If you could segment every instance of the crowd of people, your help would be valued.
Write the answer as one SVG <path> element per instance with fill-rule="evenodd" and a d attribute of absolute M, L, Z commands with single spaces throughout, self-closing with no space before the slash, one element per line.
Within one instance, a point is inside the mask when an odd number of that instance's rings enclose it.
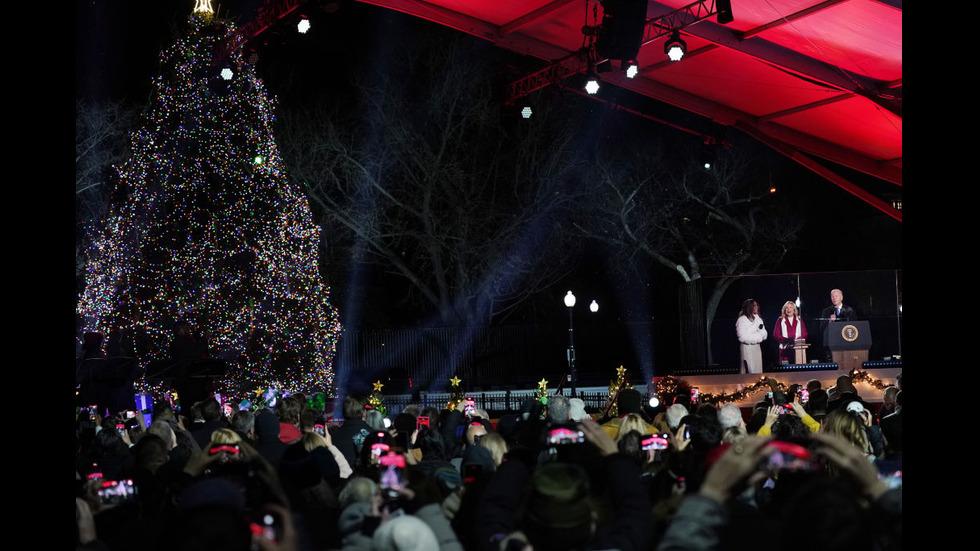
<path fill-rule="evenodd" d="M 335 423 L 300 394 L 281 398 L 273 408 L 227 412 L 213 397 L 177 413 L 165 402 L 154 404 L 149 425 L 141 412 L 116 412 L 104 417 L 83 407 L 76 421 L 76 549 L 113 551 L 135 549 L 306 551 L 335 550 L 684 550 L 761 549 L 880 550 L 901 548 L 902 385 L 885 388 L 879 408 L 862 398 L 847 375 L 827 390 L 817 381 L 783 391 L 776 389 L 749 412 L 733 404 L 699 404 L 682 395 L 654 410 L 645 405 L 636 389 L 620 391 L 614 417 L 587 411 L 581 399 L 555 395 L 544 401 L 528 400 L 520 410 L 495 418 L 462 402 L 452 409 L 410 406 L 389 419 L 353 395 L 343 399 L 343 422 Z"/>

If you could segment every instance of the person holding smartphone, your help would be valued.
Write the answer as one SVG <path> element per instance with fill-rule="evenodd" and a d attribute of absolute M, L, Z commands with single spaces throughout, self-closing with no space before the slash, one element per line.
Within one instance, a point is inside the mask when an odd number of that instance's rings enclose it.
<path fill-rule="evenodd" d="M 837 435 L 821 433 L 811 435 L 807 451 L 822 464 L 832 466 L 832 470 L 817 469 L 793 473 L 794 477 L 779 477 L 774 482 L 776 487 L 783 483 L 794 484 L 807 492 L 806 498 L 786 502 L 774 524 L 766 527 L 772 534 L 774 547 L 787 548 L 798 546 L 798 526 L 810 526 L 814 507 L 822 507 L 826 514 L 822 521 L 835 529 L 808 531 L 808 547 L 813 549 L 840 547 L 840 536 L 846 533 L 851 549 L 902 549 L 902 492 L 900 488 L 892 489 L 879 478 L 876 466 L 867 461 L 859 449 Z M 709 470 L 698 490 L 686 496 L 657 547 L 659 551 L 690 549 L 724 549 L 749 545 L 755 535 L 736 529 L 726 506 L 746 489 L 766 479 L 771 464 L 768 458 L 780 452 L 769 438 L 748 436 L 737 444 L 725 446 Z"/>

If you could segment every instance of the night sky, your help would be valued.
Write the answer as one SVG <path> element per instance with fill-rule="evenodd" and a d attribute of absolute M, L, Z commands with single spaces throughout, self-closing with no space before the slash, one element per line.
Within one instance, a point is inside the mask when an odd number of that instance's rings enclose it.
<path fill-rule="evenodd" d="M 260 52 L 258 71 L 282 106 L 335 97 L 341 100 L 360 70 L 385 64 L 386 57 L 396 49 L 411 48 L 414 40 L 423 35 L 449 36 L 457 32 L 398 12 L 353 2 L 344 2 L 335 13 L 308 12 L 314 27 L 308 35 L 298 35 L 290 23 L 267 30 L 253 46 Z M 804 212 L 786 214 L 790 216 L 803 215 L 808 219 L 796 245 L 778 269 L 779 273 L 893 269 L 902 267 L 902 227 L 899 223 L 824 179 L 744 136 L 732 136 L 733 141 L 756 149 L 761 162 L 775 163 L 784 179 L 783 188 L 798 195 Z M 76 2 L 76 97 L 121 100 L 145 105 L 149 98 L 150 80 L 157 72 L 157 53 L 172 42 L 186 21 L 194 0 L 145 2 L 99 1 Z M 614 267 L 592 258 L 543 300 L 558 302 L 568 287 L 602 296 L 601 289 L 616 285 Z M 710 131 L 711 121 L 621 90 L 611 96 L 613 100 L 699 131 Z M 479 39 L 470 39 L 486 45 L 473 50 L 497 59 L 499 75 L 518 75 L 541 67 L 542 61 L 504 52 Z M 875 194 L 900 194 L 902 188 L 838 167 L 831 167 Z M 219 12 L 241 22 L 261 4 L 257 1 L 235 2 L 225 1 Z M 662 303 L 676 303 L 676 280 L 655 270 Z M 646 121 L 627 126 L 670 136 L 678 130 Z M 610 140 L 635 138 L 622 129 L 604 128 Z M 596 113 L 608 108 L 597 102 L 591 102 Z M 390 291 L 398 282 L 384 282 L 381 286 Z M 387 313 L 397 319 L 399 313 Z"/>

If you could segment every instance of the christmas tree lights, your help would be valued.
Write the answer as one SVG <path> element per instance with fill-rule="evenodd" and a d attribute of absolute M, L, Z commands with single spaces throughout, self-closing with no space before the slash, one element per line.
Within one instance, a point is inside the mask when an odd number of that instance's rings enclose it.
<path fill-rule="evenodd" d="M 329 300 L 329 288 L 321 281 L 318 265 L 320 228 L 314 224 L 307 199 L 290 181 L 273 134 L 274 102 L 242 55 L 242 40 L 231 25 L 202 12 L 190 16 L 190 33 L 161 54 L 161 73 L 154 81 L 152 102 L 132 137 L 131 158 L 119 168 L 111 213 L 92 233 L 85 289 L 76 309 L 85 319 L 85 331 L 98 331 L 122 344 L 123 352 L 145 363 L 168 358 L 175 322 L 189 322 L 210 356 L 227 360 L 230 366 L 221 393 L 242 397 L 256 388 L 277 388 L 287 392 L 333 390 L 332 362 L 341 329 L 338 313 Z"/>

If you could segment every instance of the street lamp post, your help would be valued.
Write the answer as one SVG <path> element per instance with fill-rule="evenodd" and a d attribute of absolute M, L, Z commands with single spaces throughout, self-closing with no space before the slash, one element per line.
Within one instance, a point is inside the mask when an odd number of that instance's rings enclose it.
<path fill-rule="evenodd" d="M 571 380 L 571 397 L 577 397 L 577 375 L 575 363 L 574 337 L 573 318 L 573 308 L 576 303 L 576 298 L 570 289 L 564 298 L 564 303 L 568 309 L 569 317 L 569 330 L 568 328 L 569 342 L 567 352 L 567 356 Z M 594 299 L 589 306 L 589 310 L 594 313 L 598 312 L 599 306 Z"/>
<path fill-rule="evenodd" d="M 570 289 L 564 298 L 564 303 L 568 309 L 569 317 L 569 327 L 568 331 L 569 341 L 567 352 L 567 356 L 571 378 L 571 397 L 577 397 L 577 390 L 576 386 L 577 380 L 575 362 L 573 319 L 573 308 L 576 302 L 576 298 Z"/>

